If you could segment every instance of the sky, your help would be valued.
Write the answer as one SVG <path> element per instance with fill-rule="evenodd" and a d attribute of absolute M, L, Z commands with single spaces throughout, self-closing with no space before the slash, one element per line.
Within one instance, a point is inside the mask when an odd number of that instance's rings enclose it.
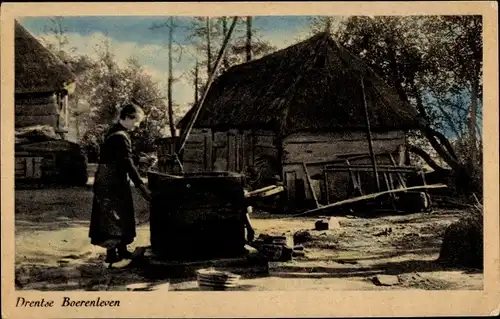
<path fill-rule="evenodd" d="M 168 67 L 167 43 L 168 39 L 168 28 L 151 29 L 152 26 L 164 24 L 170 18 L 166 16 L 133 17 L 129 16 L 72 16 L 70 17 L 63 17 L 62 21 L 69 43 L 66 48 L 75 48 L 75 54 L 85 54 L 95 58 L 95 46 L 107 39 L 110 44 L 110 49 L 114 54 L 119 64 L 123 65 L 129 57 L 135 56 L 147 72 L 160 83 L 161 87 L 166 90 Z M 182 112 L 186 112 L 193 100 L 194 94 L 192 84 L 187 75 L 194 65 L 194 48 L 189 36 L 190 17 L 175 17 L 175 23 L 177 27 L 174 34 L 175 49 L 182 45 L 182 54 L 174 57 L 173 75 L 179 80 L 173 85 L 173 99 L 176 104 L 180 105 Z M 253 26 L 256 30 L 255 35 L 258 39 L 268 41 L 278 49 L 286 47 L 303 39 L 309 35 L 310 17 L 302 16 L 259 16 L 253 18 Z M 47 34 L 46 29 L 54 25 L 48 17 L 22 17 L 17 20 L 31 33 L 37 38 L 54 41 L 55 37 Z"/>

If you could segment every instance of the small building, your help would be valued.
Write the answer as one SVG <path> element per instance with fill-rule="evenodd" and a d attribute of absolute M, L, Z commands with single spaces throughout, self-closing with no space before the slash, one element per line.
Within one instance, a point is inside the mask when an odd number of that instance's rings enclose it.
<path fill-rule="evenodd" d="M 74 90 L 76 78 L 67 65 L 47 49 L 17 21 L 15 21 L 15 118 L 16 140 L 15 146 L 16 168 L 16 184 L 26 181 L 34 181 L 38 183 L 68 180 L 73 184 L 85 184 L 87 180 L 85 157 L 77 143 L 66 138 L 69 114 L 68 105 L 68 95 Z"/>
<path fill-rule="evenodd" d="M 373 149 L 378 163 L 391 163 L 391 154 L 396 161 L 406 161 L 405 145 L 407 130 L 418 128 L 418 114 L 415 109 L 400 100 L 394 89 L 390 87 L 359 57 L 352 54 L 340 45 L 328 33 L 320 33 L 304 41 L 259 59 L 230 68 L 215 80 L 209 91 L 204 105 L 195 123 L 182 155 L 182 160 L 185 172 L 214 171 L 250 172 L 250 179 L 255 178 L 255 184 L 264 186 L 277 178 L 285 184 L 289 201 L 307 201 L 313 198 L 304 166 L 304 162 L 312 179 L 311 183 L 320 202 L 341 200 L 352 196 L 348 188 L 349 174 L 341 172 L 325 176 L 325 164 L 351 159 L 351 164 L 370 163 L 365 102 L 372 133 Z M 180 130 L 184 130 L 193 113 L 192 108 L 179 123 Z M 370 185 L 366 185 L 367 191 L 373 191 Z"/>

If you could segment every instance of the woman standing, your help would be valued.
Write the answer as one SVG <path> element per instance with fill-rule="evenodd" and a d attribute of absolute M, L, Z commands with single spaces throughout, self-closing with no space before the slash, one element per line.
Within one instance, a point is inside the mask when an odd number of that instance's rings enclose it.
<path fill-rule="evenodd" d="M 106 134 L 104 142 L 101 146 L 99 164 L 93 187 L 94 194 L 89 236 L 93 245 L 97 245 L 107 249 L 107 254 L 105 262 L 111 265 L 131 259 L 131 254 L 127 249 L 127 245 L 133 242 L 136 235 L 136 227 L 133 201 L 129 179 L 130 178 L 143 197 L 149 201 L 151 196 L 150 192 L 142 181 L 133 160 L 131 139 L 128 133 L 138 127 L 144 118 L 144 112 L 140 107 L 134 104 L 127 104 L 121 109 L 118 122 L 112 126 Z"/>

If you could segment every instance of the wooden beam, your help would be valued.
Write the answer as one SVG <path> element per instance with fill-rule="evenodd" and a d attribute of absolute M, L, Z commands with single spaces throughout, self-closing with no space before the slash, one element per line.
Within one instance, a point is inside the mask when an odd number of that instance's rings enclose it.
<path fill-rule="evenodd" d="M 320 214 L 329 209 L 340 206 L 354 203 L 359 202 L 365 200 L 374 199 L 383 195 L 393 194 L 395 193 L 412 191 L 417 190 L 422 190 L 442 188 L 446 188 L 448 186 L 444 184 L 432 184 L 434 185 L 418 186 L 397 189 L 388 191 L 379 192 L 362 196 L 357 197 L 344 200 L 334 203 L 320 207 L 299 214 L 289 216 L 291 217 L 301 216 L 315 214 Z"/>
<path fill-rule="evenodd" d="M 217 72 L 221 65 L 222 59 L 226 52 L 228 47 L 228 43 L 231 36 L 235 27 L 238 18 L 236 15 L 233 20 L 229 30 L 225 38 L 221 48 L 214 68 L 211 72 L 207 83 L 204 89 L 202 97 L 199 104 L 196 105 L 194 110 L 193 115 L 189 122 L 184 134 L 181 137 L 178 149 L 177 150 L 177 154 L 180 154 L 184 148 L 187 140 L 202 108 L 208 94 L 208 92 L 215 78 Z"/>
<path fill-rule="evenodd" d="M 404 189 L 406 186 L 406 184 L 402 176 L 399 172 L 396 172 L 397 175 L 401 183 L 401 185 Z M 391 155 L 393 154 L 389 154 L 390 159 L 392 163 L 396 168 L 397 166 L 396 162 L 393 156 Z"/>
<path fill-rule="evenodd" d="M 400 169 L 404 171 L 410 171 L 416 173 L 420 172 L 423 170 L 421 168 L 412 166 L 404 166 L 384 165 L 377 165 L 378 170 L 379 169 L 385 168 L 394 169 Z M 339 164 L 328 164 L 324 166 L 327 168 L 325 169 L 336 168 L 372 168 L 372 165 L 366 164 L 343 165 Z"/>
<path fill-rule="evenodd" d="M 303 166 L 304 172 L 306 176 L 309 188 L 315 201 L 316 207 L 320 207 L 317 196 L 315 192 L 313 187 L 311 178 L 308 171 L 307 167 L 305 163 L 303 163 Z"/>
<path fill-rule="evenodd" d="M 345 167 L 329 167 L 325 169 L 330 172 L 347 172 L 351 171 L 356 172 L 372 172 L 374 168 L 368 167 L 349 167 L 351 168 Z M 409 169 L 400 169 L 396 167 L 392 168 L 378 168 L 378 172 L 383 173 L 381 172 L 390 173 L 398 173 L 396 174 L 405 173 L 417 173 L 413 170 Z"/>
<path fill-rule="evenodd" d="M 380 183 L 377 168 L 376 158 L 373 149 L 373 141 L 371 131 L 369 116 L 365 93 L 364 84 L 364 78 L 361 78 L 361 82 L 362 98 L 365 114 L 365 119 L 367 127 L 367 135 L 369 147 L 369 152 L 371 157 L 373 168 L 374 175 L 375 177 L 376 189 L 380 192 L 381 188 L 380 187 Z"/>
<path fill-rule="evenodd" d="M 323 168 L 324 184 L 325 189 L 326 203 L 329 204 L 329 190 L 328 177 L 328 173 L 325 168 Z"/>

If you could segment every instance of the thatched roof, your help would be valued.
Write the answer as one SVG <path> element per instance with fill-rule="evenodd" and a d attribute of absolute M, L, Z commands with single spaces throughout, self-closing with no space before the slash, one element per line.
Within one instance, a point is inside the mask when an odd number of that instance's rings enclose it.
<path fill-rule="evenodd" d="M 19 23 L 15 20 L 15 93 L 31 93 L 54 92 L 62 91 L 68 85 L 75 81 L 75 76 L 64 63 L 47 49 Z"/>
<path fill-rule="evenodd" d="M 199 115 L 195 127 L 227 128 L 265 128 L 276 129 L 282 135 L 300 131 L 332 131 L 366 129 L 364 108 L 362 98 L 361 77 L 364 78 L 365 93 L 371 126 L 374 131 L 384 131 L 417 128 L 417 112 L 413 107 L 401 101 L 398 95 L 359 57 L 352 54 L 342 47 L 327 33 L 320 33 L 304 41 L 259 59 L 230 68 L 216 79 L 209 92 L 204 106 Z M 185 127 L 192 115 L 192 108 L 179 123 L 179 127 Z"/>

